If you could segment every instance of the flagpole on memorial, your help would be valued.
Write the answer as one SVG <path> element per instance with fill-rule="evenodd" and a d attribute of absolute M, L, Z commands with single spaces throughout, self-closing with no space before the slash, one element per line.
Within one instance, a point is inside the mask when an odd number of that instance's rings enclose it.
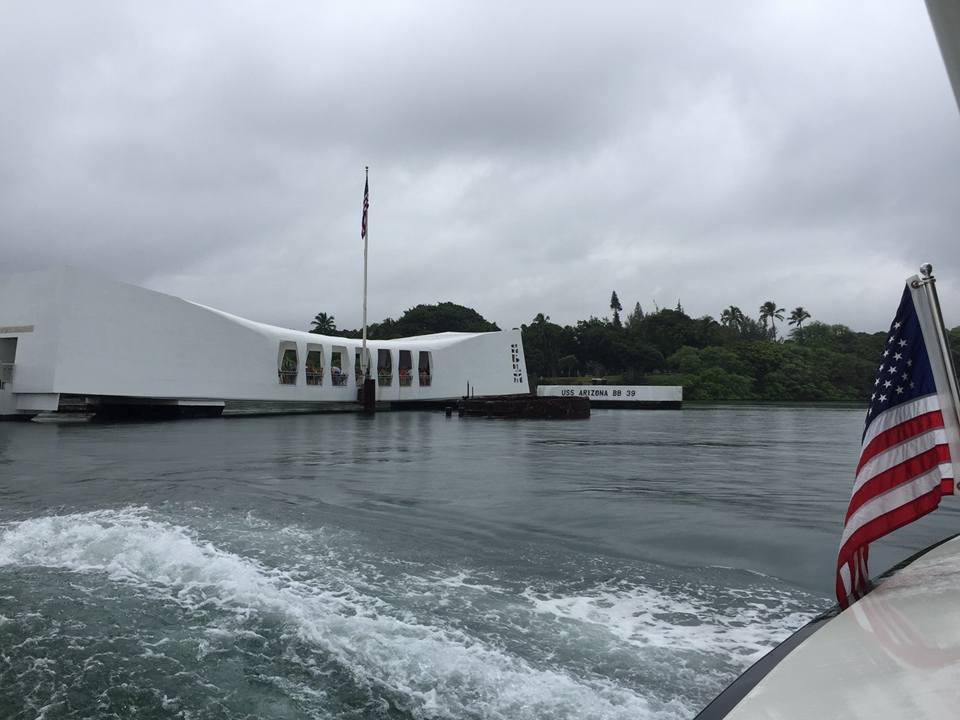
<path fill-rule="evenodd" d="M 363 297 L 362 320 L 362 344 L 361 367 L 362 374 L 365 381 L 367 374 L 367 286 L 368 247 L 369 225 L 368 215 L 369 201 L 369 194 L 368 177 L 369 169 L 367 165 L 365 168 L 365 187 L 363 205 L 362 235 L 364 240 L 363 263 Z"/>
<path fill-rule="evenodd" d="M 363 264 L 363 298 L 362 321 L 362 346 L 360 364 L 362 383 L 361 401 L 366 412 L 373 412 L 375 408 L 375 397 L 376 387 L 369 377 L 367 341 L 367 305 L 369 224 L 368 214 L 369 208 L 369 167 L 365 165 L 365 182 L 361 233 L 364 241 Z"/>

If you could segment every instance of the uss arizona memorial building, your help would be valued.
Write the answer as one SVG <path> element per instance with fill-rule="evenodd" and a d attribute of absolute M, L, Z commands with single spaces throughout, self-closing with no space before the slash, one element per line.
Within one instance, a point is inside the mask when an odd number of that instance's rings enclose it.
<path fill-rule="evenodd" d="M 315 403 L 355 402 L 358 396 L 361 341 L 291 330 L 248 320 L 182 299 L 66 267 L 0 277 L 0 416 L 28 415 L 76 408 L 147 407 L 219 412 L 228 401 Z M 524 394 L 529 390 L 519 330 L 487 333 L 446 333 L 391 340 L 368 340 L 369 373 L 377 382 L 377 401 L 434 402 L 464 396 L 468 384 L 475 395 Z"/>

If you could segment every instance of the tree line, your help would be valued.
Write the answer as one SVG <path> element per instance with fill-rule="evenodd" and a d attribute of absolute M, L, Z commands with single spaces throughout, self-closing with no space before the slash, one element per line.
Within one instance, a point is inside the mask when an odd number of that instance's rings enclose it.
<path fill-rule="evenodd" d="M 462 332 L 485 332 L 496 331 L 500 329 L 496 324 L 488 321 L 475 310 L 452 302 L 442 302 L 435 304 L 421 304 L 409 309 L 397 320 L 388 317 L 379 322 L 369 324 L 367 335 L 369 339 L 392 339 L 451 331 Z M 311 322 L 311 333 L 353 338 L 362 338 L 362 329 L 338 329 L 334 316 L 322 312 L 317 314 Z"/>
<path fill-rule="evenodd" d="M 622 306 L 615 291 L 610 298 L 611 319 L 591 317 L 568 326 L 557 325 L 541 313 L 522 329 L 528 372 L 559 382 L 574 376 L 613 377 L 626 384 L 683 385 L 686 400 L 836 401 L 841 400 L 862 401 L 867 397 L 885 333 L 858 333 L 842 325 L 829 325 L 811 320 L 811 314 L 799 305 L 789 313 L 770 299 L 760 304 L 755 318 L 735 305 L 723 309 L 719 316 L 690 317 L 679 302 L 674 309 L 658 308 L 646 314 L 639 304 L 621 321 Z"/>
<path fill-rule="evenodd" d="M 631 384 L 683 385 L 685 399 L 709 401 L 727 400 L 762 401 L 864 401 L 870 394 L 874 375 L 884 344 L 886 332 L 857 332 L 844 325 L 816 322 L 801 305 L 788 312 L 770 299 L 760 304 L 755 318 L 733 305 L 721 310 L 718 320 L 711 316 L 690 317 L 679 302 L 674 309 L 658 308 L 646 313 L 638 302 L 624 318 L 620 299 L 614 291 L 610 299 L 611 317 L 590 317 L 570 325 L 558 325 L 541 312 L 521 328 L 528 375 L 536 382 L 590 382 L 592 378 L 607 378 L 608 382 Z M 368 327 L 369 339 L 387 339 L 447 331 L 480 332 L 500 329 L 475 310 L 450 302 L 412 307 L 396 320 L 389 318 Z M 358 338 L 361 330 L 337 330 L 334 318 L 320 312 L 314 319 L 312 332 Z M 960 347 L 960 326 L 950 331 L 952 348 Z"/>

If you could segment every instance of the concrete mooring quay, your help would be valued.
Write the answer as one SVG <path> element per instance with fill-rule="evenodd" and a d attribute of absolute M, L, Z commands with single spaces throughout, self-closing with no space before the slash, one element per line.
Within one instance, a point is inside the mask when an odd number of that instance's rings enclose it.
<path fill-rule="evenodd" d="M 534 395 L 508 396 L 464 397 L 458 402 L 458 413 L 462 416 L 471 416 L 509 418 L 560 419 L 585 419 L 590 417 L 590 400 L 585 397 L 539 397 Z"/>

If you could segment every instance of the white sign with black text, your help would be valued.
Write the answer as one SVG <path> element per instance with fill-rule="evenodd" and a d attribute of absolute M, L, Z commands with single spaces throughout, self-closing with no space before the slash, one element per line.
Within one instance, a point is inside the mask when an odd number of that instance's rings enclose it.
<path fill-rule="evenodd" d="M 626 402 L 663 402 L 676 403 L 682 401 L 682 386 L 613 385 L 551 385 L 537 387 L 537 396 L 584 397 L 597 401 Z"/>

